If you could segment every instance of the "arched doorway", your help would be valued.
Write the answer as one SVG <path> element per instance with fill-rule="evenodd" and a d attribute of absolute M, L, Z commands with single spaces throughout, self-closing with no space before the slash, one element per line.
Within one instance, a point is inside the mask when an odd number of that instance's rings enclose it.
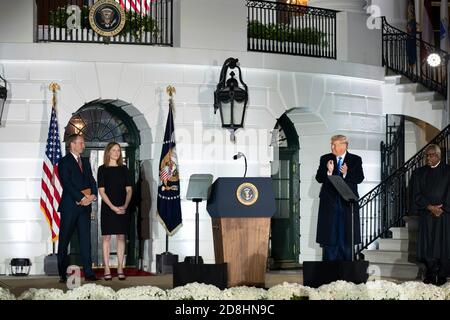
<path fill-rule="evenodd" d="M 299 139 L 295 128 L 292 122 L 285 113 L 278 120 L 275 127 L 276 136 L 274 141 L 277 145 L 279 154 L 279 160 L 272 163 L 272 177 L 274 184 L 275 195 L 277 207 L 277 211 L 271 220 L 271 225 L 269 263 L 270 269 L 277 269 L 294 268 L 299 267 L 298 259 L 300 252 L 300 179 L 299 152 Z"/>
<path fill-rule="evenodd" d="M 135 182 L 136 182 L 139 176 L 139 153 L 140 138 L 139 131 L 133 120 L 122 108 L 118 107 L 121 102 L 118 100 L 96 100 L 86 104 L 73 114 L 68 124 L 65 129 L 64 142 L 67 136 L 77 133 L 84 135 L 86 148 L 82 155 L 90 159 L 93 172 L 95 179 L 97 176 L 97 170 L 99 166 L 103 164 L 104 149 L 109 142 L 115 142 L 119 143 L 122 149 L 124 160 Z M 93 203 L 93 209 L 91 217 L 91 252 L 93 264 L 97 266 L 103 265 L 103 259 L 100 224 L 100 217 L 101 199 L 97 202 Z M 130 227 L 126 242 L 126 266 L 137 266 L 139 255 L 139 243 L 137 235 L 137 204 L 134 200 L 134 204 L 130 205 L 130 216 L 131 220 Z M 77 235 L 74 234 L 71 240 L 70 247 L 70 262 L 76 264 L 81 264 Z M 116 243 L 112 240 L 111 255 L 111 266 L 117 265 L 116 248 Z"/>

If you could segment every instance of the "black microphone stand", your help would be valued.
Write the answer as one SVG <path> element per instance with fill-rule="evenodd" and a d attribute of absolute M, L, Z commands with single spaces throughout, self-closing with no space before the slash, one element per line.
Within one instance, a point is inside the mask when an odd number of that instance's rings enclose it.
<path fill-rule="evenodd" d="M 245 168 L 244 177 L 245 179 L 247 172 L 247 161 L 246 156 L 241 152 L 237 152 L 239 153 L 235 155 L 234 154 L 233 159 L 236 160 L 242 156 L 243 157 L 244 157 L 245 164 Z"/>

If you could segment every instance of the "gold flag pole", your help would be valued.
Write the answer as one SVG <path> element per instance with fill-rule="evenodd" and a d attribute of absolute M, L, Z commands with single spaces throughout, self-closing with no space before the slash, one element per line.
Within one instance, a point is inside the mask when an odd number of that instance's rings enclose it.
<path fill-rule="evenodd" d="M 49 90 L 51 90 L 53 94 L 52 101 L 52 107 L 53 109 L 56 105 L 56 91 L 61 89 L 59 85 L 55 82 L 51 82 L 49 86 Z"/>

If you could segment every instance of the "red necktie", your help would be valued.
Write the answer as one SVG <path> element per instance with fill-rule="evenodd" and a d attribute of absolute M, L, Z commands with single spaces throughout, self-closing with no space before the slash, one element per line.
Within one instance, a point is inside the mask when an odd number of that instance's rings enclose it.
<path fill-rule="evenodd" d="M 83 171 L 82 165 L 81 158 L 82 157 L 78 156 L 77 161 L 81 171 Z"/>

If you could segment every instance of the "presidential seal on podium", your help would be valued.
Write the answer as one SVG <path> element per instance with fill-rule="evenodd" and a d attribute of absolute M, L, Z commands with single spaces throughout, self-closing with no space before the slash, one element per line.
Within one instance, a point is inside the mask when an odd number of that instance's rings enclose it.
<path fill-rule="evenodd" d="M 251 206 L 252 205 L 257 201 L 258 197 L 258 190 L 256 186 L 254 184 L 245 182 L 238 186 L 236 193 L 237 198 L 240 203 L 247 206 Z"/>

